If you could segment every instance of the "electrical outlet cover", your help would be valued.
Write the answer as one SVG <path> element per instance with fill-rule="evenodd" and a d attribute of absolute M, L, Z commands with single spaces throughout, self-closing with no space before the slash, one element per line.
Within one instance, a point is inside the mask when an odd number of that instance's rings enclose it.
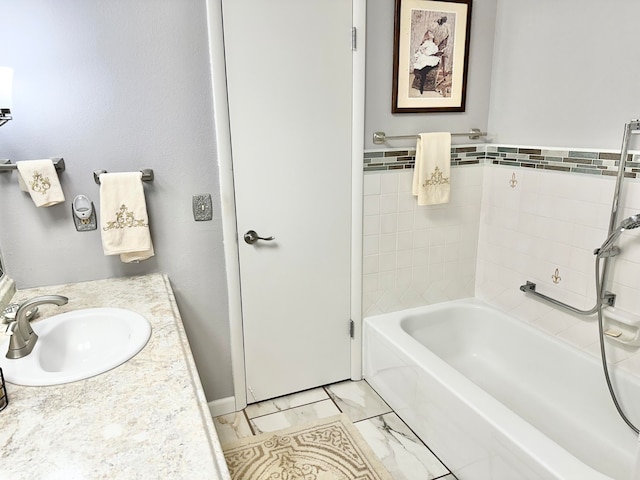
<path fill-rule="evenodd" d="M 91 231 L 97 229 L 97 223 L 95 209 L 92 202 L 91 215 L 87 218 L 80 218 L 74 213 L 72 208 L 72 217 L 77 231 L 81 232 L 84 231 Z"/>

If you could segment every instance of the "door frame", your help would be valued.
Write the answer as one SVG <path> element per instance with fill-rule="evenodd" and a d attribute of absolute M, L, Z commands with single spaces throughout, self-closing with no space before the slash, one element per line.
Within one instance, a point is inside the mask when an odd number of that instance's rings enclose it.
<path fill-rule="evenodd" d="M 224 55 L 224 42 L 222 24 L 222 0 L 206 0 L 209 38 L 209 46 L 216 140 L 216 153 L 218 161 L 224 249 L 228 298 L 231 359 L 235 412 L 247 407 L 241 288 L 232 154 Z M 353 52 L 352 139 L 351 161 L 352 165 L 351 256 L 351 318 L 354 323 L 354 336 L 351 341 L 351 380 L 362 379 L 362 232 L 363 186 L 364 122 L 365 100 L 366 0 L 353 0 L 353 25 L 357 31 L 356 47 Z M 322 134 L 315 137 L 322 140 Z"/>

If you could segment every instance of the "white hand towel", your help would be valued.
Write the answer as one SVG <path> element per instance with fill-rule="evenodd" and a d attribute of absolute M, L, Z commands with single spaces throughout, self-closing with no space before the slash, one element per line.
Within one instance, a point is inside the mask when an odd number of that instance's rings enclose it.
<path fill-rule="evenodd" d="M 412 193 L 417 197 L 418 205 L 435 205 L 449 202 L 450 192 L 451 133 L 446 132 L 435 132 L 433 133 L 423 133 L 418 136 L 416 147 L 415 166 Z"/>
<path fill-rule="evenodd" d="M 100 175 L 101 231 L 104 255 L 114 255 L 119 254 L 122 261 L 126 263 L 135 262 L 147 259 L 154 255 L 150 232 L 141 172 L 127 172 L 123 173 L 104 173 Z"/>
<path fill-rule="evenodd" d="M 16 162 L 17 167 L 19 174 L 18 178 L 20 187 L 23 191 L 28 192 L 37 207 L 47 207 L 66 201 L 59 180 L 58 175 L 51 159 L 41 159 L 43 160 L 20 161 Z"/>

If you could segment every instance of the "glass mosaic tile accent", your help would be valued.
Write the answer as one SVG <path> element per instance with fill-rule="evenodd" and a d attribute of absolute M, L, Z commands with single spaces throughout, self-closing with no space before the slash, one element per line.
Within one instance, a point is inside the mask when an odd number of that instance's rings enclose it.
<path fill-rule="evenodd" d="M 619 154 L 608 152 L 547 149 L 480 144 L 455 146 L 451 147 L 451 166 L 458 166 L 476 164 L 485 164 L 504 165 L 513 167 L 530 168 L 559 171 L 579 174 L 613 176 L 617 175 L 619 160 Z M 405 150 L 388 150 L 364 151 L 364 172 L 413 169 L 415 165 L 415 148 Z M 627 159 L 626 178 L 640 178 L 640 153 L 630 153 Z"/>

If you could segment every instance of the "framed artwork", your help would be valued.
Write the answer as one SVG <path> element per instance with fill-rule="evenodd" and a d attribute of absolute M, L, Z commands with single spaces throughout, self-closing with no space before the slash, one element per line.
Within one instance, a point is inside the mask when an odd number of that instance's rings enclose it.
<path fill-rule="evenodd" d="M 395 11 L 392 107 L 392 113 L 453 112 L 465 112 L 465 102 L 472 0 L 396 0 Z"/>

